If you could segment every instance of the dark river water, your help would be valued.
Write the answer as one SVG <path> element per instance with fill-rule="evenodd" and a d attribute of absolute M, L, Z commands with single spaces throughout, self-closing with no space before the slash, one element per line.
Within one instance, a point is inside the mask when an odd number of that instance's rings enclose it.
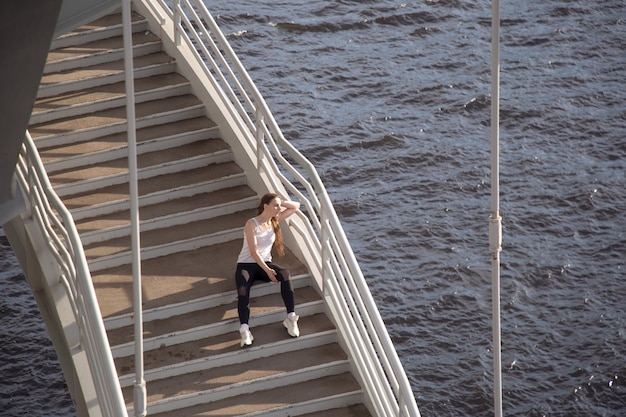
<path fill-rule="evenodd" d="M 288 139 L 314 163 L 325 183 L 401 358 L 423 417 L 493 415 L 491 260 L 487 235 L 490 206 L 490 73 L 491 2 L 474 0 L 369 1 L 233 0 L 207 3 L 266 100 Z M 505 416 L 626 416 L 626 12 L 624 0 L 552 1 L 502 1 L 501 58 L 500 196 L 503 233 L 501 285 L 502 318 L 503 405 Z M 72 412 L 58 364 L 32 296 L 7 245 L 2 240 L 0 312 L 0 408 L 2 415 L 64 416 Z"/>

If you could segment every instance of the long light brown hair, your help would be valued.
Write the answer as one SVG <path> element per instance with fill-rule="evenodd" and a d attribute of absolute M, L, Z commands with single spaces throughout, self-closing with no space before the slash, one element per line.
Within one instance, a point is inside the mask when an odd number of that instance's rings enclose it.
<path fill-rule="evenodd" d="M 276 240 L 275 238 L 274 246 L 279 256 L 284 256 L 284 247 L 282 239 L 282 234 L 280 226 L 278 221 L 275 217 L 271 217 L 271 221 L 275 234 Z M 266 193 L 261 199 L 258 207 L 257 208 L 257 216 L 264 212 L 264 206 L 270 204 L 271 201 L 276 198 L 281 198 L 280 195 L 273 193 Z"/>

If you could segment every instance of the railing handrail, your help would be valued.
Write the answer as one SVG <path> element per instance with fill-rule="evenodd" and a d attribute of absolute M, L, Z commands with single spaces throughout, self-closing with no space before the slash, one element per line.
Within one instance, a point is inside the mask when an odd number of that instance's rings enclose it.
<path fill-rule="evenodd" d="M 241 122 L 240 126 L 247 144 L 258 154 L 257 169 L 267 172 L 275 190 L 285 189 L 300 200 L 308 216 L 306 233 L 310 233 L 315 241 L 305 239 L 306 244 L 314 246 L 314 253 L 322 249 L 321 269 L 324 273 L 324 288 L 328 287 L 334 307 L 345 315 L 346 333 L 360 346 L 366 346 L 365 353 L 355 351 L 356 360 L 361 362 L 359 368 L 370 395 L 374 397 L 372 401 L 381 415 L 407 416 L 418 417 L 419 413 L 411 388 L 401 363 L 325 188 L 314 166 L 286 140 L 265 101 L 223 34 L 205 5 L 200 0 L 174 0 L 172 8 L 163 0 L 158 0 L 174 23 L 174 37 L 177 41 L 184 40 L 227 105 L 234 119 Z M 308 195 L 308 197 L 280 171 L 278 164 L 293 176 Z M 283 152 L 295 163 L 297 167 L 285 158 Z M 298 233 L 305 233 L 301 228 Z"/>
<path fill-rule="evenodd" d="M 59 279 L 64 288 L 76 322 L 80 339 L 80 344 L 87 357 L 101 409 L 102 415 L 113 417 L 127 417 L 127 412 L 96 295 L 82 244 L 72 216 L 52 187 L 36 147 L 27 130 L 16 168 L 16 175 L 18 183 L 28 200 L 30 214 L 44 236 L 45 243 L 58 264 L 60 274 Z"/>

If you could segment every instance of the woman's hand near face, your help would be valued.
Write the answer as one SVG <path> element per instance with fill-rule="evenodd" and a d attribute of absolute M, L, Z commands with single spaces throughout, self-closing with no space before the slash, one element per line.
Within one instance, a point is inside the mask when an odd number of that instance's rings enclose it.
<path fill-rule="evenodd" d="M 284 200 L 286 201 L 282 201 L 280 205 L 282 210 L 275 218 L 279 221 L 283 220 L 287 218 L 293 214 L 298 210 L 300 206 L 299 202 L 290 201 L 288 200 Z"/>

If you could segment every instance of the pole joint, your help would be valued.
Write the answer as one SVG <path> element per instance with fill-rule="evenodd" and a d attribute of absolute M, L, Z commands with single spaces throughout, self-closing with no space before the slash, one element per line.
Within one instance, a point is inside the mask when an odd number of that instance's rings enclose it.
<path fill-rule="evenodd" d="M 138 381 L 136 379 L 134 382 L 134 417 L 145 417 L 147 414 L 147 395 L 146 384 L 145 380 Z"/>
<path fill-rule="evenodd" d="M 497 215 L 491 215 L 489 219 L 489 240 L 490 250 L 493 256 L 497 256 L 497 255 L 502 249 L 502 227 L 501 222 L 502 218 Z"/>

